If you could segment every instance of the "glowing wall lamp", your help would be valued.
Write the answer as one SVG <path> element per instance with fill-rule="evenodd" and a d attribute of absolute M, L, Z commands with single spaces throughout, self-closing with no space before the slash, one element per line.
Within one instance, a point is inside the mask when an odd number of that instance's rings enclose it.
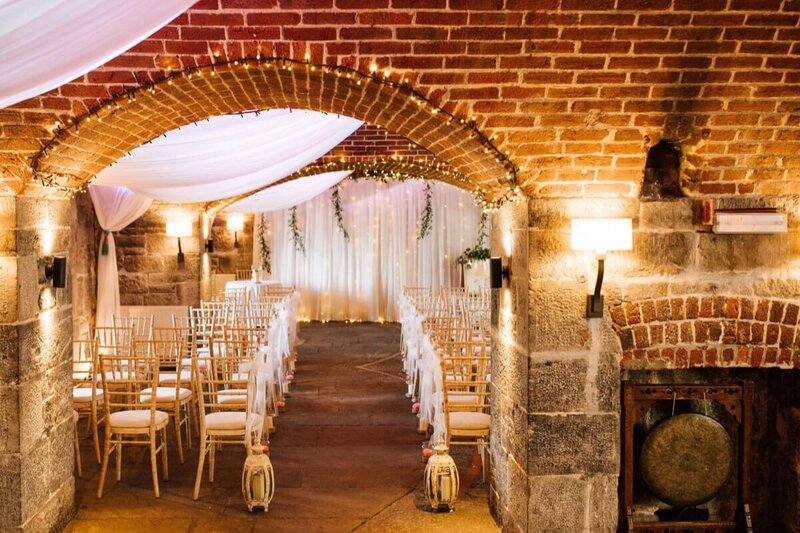
<path fill-rule="evenodd" d="M 244 227 L 244 215 L 240 213 L 229 213 L 227 220 L 227 229 L 234 232 L 234 248 L 239 248 L 239 245 L 237 237 L 237 232 L 243 231 Z"/>
<path fill-rule="evenodd" d="M 502 258 L 498 257 L 490 257 L 490 289 L 498 289 L 503 287 L 503 280 L 507 280 L 510 279 L 510 268 L 509 265 L 503 266 Z M 510 263 L 510 258 L 508 260 Z"/>
<path fill-rule="evenodd" d="M 577 251 L 594 251 L 598 260 L 598 273 L 594 293 L 587 296 L 587 318 L 603 317 L 603 298 L 601 291 L 604 274 L 604 264 L 606 253 L 610 251 L 632 250 L 632 221 L 628 218 L 612 218 L 606 219 L 590 218 L 585 219 L 573 219 L 571 229 L 571 249 Z"/>
<path fill-rule="evenodd" d="M 168 237 L 176 237 L 178 240 L 178 249 L 177 262 L 180 264 L 184 263 L 185 257 L 182 251 L 180 237 L 188 237 L 192 236 L 192 222 L 189 220 L 172 220 L 167 222 L 166 233 Z"/>

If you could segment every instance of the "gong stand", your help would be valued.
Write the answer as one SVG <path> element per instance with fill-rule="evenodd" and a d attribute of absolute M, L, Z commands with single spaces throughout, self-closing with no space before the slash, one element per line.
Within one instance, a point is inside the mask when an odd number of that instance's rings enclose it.
<path fill-rule="evenodd" d="M 640 531 L 655 532 L 686 531 L 753 531 L 750 516 L 750 470 L 752 419 L 751 412 L 754 394 L 753 382 L 744 381 L 739 384 L 722 386 L 708 385 L 650 385 L 624 384 L 624 413 L 623 434 L 624 438 L 622 507 L 629 532 Z M 635 522 L 632 517 L 634 502 L 634 427 L 656 402 L 667 401 L 672 402 L 686 400 L 713 400 L 719 403 L 734 419 L 739 426 L 737 500 L 736 520 L 694 520 Z"/>

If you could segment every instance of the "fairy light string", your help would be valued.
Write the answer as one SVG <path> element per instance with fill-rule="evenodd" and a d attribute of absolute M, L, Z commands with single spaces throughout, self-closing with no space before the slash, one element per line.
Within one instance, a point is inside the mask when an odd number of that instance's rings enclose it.
<path fill-rule="evenodd" d="M 262 56 L 259 44 L 257 56 L 221 61 L 215 56 L 211 64 L 189 67 L 179 71 L 167 67 L 164 78 L 147 84 L 129 88 L 100 103 L 94 110 L 78 118 L 60 118 L 53 124 L 53 135 L 33 157 L 31 161 L 32 176 L 44 186 L 59 189 L 71 196 L 85 191 L 92 179 L 88 180 L 79 187 L 61 185 L 57 180 L 70 177 L 40 171 L 43 161 L 50 155 L 57 154 L 60 145 L 71 135 L 80 135 L 81 126 L 101 122 L 118 111 L 137 102 L 137 98 L 155 95 L 159 90 L 166 90 L 181 78 L 190 79 L 219 76 L 221 71 L 237 72 L 254 68 L 278 71 L 289 71 L 300 69 L 352 80 L 359 86 L 368 83 L 381 84 L 404 94 L 410 101 L 447 124 L 453 124 L 463 130 L 465 136 L 478 142 L 485 154 L 490 155 L 504 168 L 505 174 L 497 179 L 498 187 L 475 185 L 472 192 L 477 204 L 485 210 L 494 211 L 506 202 L 520 198 L 522 194 L 518 184 L 518 173 L 516 165 L 511 161 L 509 152 L 500 151 L 486 135 L 478 129 L 476 115 L 469 118 L 460 117 L 435 104 L 432 100 L 410 85 L 406 76 L 402 76 L 397 80 L 389 68 L 382 69 L 373 61 L 369 67 L 369 73 L 365 73 L 350 66 L 312 63 L 310 54 L 306 53 L 303 60 L 283 57 Z M 490 198 L 488 194 L 499 189 L 501 194 Z M 260 113 L 260 109 L 235 114 Z M 205 118 L 192 123 L 201 122 Z"/>

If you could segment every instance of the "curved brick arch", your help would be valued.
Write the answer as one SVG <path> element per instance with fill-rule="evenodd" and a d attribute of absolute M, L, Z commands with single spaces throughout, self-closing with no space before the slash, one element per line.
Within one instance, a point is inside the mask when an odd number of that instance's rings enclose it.
<path fill-rule="evenodd" d="M 748 296 L 713 296 L 686 295 L 625 302 L 611 307 L 612 326 L 619 337 L 623 350 L 622 367 L 633 369 L 650 368 L 737 367 L 789 367 L 800 368 L 800 336 L 798 332 L 798 317 L 800 313 L 800 301 Z"/>
<path fill-rule="evenodd" d="M 429 163 L 414 163 L 391 160 L 382 160 L 368 161 L 356 159 L 343 160 L 312 164 L 305 167 L 285 178 L 269 185 L 237 196 L 205 204 L 204 208 L 207 213 L 218 213 L 234 203 L 270 188 L 306 176 L 311 176 L 322 173 L 347 170 L 352 171 L 351 177 L 355 178 L 390 179 L 415 179 L 436 180 L 465 189 L 465 178 L 457 174 Z"/>
<path fill-rule="evenodd" d="M 371 78 L 353 70 L 272 58 L 268 60 L 247 59 L 177 72 L 152 85 L 118 95 L 95 111 L 64 126 L 33 159 L 31 167 L 35 176 L 46 182 L 72 188 L 79 187 L 131 150 L 173 129 L 217 115 L 275 108 L 307 109 L 350 116 L 399 134 L 429 151 L 463 177 L 457 184 L 493 200 L 499 200 L 513 193 L 516 183 L 515 168 L 473 126 L 454 119 L 403 85 Z"/>

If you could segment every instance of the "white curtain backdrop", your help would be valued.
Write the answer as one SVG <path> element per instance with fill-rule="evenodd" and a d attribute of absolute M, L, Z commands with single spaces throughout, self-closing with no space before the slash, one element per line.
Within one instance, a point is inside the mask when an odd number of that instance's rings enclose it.
<path fill-rule="evenodd" d="M 152 203 L 152 199 L 135 193 L 123 187 L 113 187 L 90 185 L 89 190 L 97 217 L 101 227 L 104 231 L 100 240 L 97 265 L 97 293 L 96 326 L 100 327 L 113 325 L 112 315 L 120 313 L 120 305 L 118 271 L 113 232 L 122 230 L 145 213 Z M 103 254 L 104 244 L 108 252 Z"/>
<path fill-rule="evenodd" d="M 183 127 L 138 148 L 98 174 L 95 184 L 124 186 L 154 199 L 171 202 L 205 202 L 233 196 L 254 190 L 279 180 L 321 157 L 360 127 L 362 122 L 348 117 L 303 110 L 274 109 L 258 114 L 213 116 L 209 121 Z"/>
<path fill-rule="evenodd" d="M 265 213 L 265 220 L 269 226 L 267 235 L 272 244 L 272 278 L 294 286 L 302 293 L 303 305 L 300 314 L 301 318 L 317 320 L 398 320 L 396 303 L 403 286 L 447 287 L 460 285 L 460 269 L 455 261 L 464 249 L 475 244 L 481 213 L 468 193 L 449 185 L 433 182 L 433 221 L 431 233 L 421 241 L 417 240 L 418 223 L 425 204 L 424 182 L 414 180 L 400 183 L 384 184 L 369 180 L 347 181 L 340 186 L 344 223 L 351 240 L 346 241 L 338 229 L 329 192 L 297 206 L 298 219 L 306 249 L 306 254 L 296 251 L 290 236 L 288 210 Z M 261 264 L 257 237 L 254 241 L 254 264 Z"/>
<path fill-rule="evenodd" d="M 228 212 L 248 213 L 280 210 L 287 209 L 310 200 L 331 188 L 347 177 L 352 171 L 336 171 L 298 178 L 289 182 L 271 187 L 233 204 L 227 208 Z"/>
<path fill-rule="evenodd" d="M 56 88 L 88 72 L 114 58 L 154 33 L 191 6 L 197 0 L 146 0 L 124 1 L 90 0 L 0 0 L 0 109 Z"/>

